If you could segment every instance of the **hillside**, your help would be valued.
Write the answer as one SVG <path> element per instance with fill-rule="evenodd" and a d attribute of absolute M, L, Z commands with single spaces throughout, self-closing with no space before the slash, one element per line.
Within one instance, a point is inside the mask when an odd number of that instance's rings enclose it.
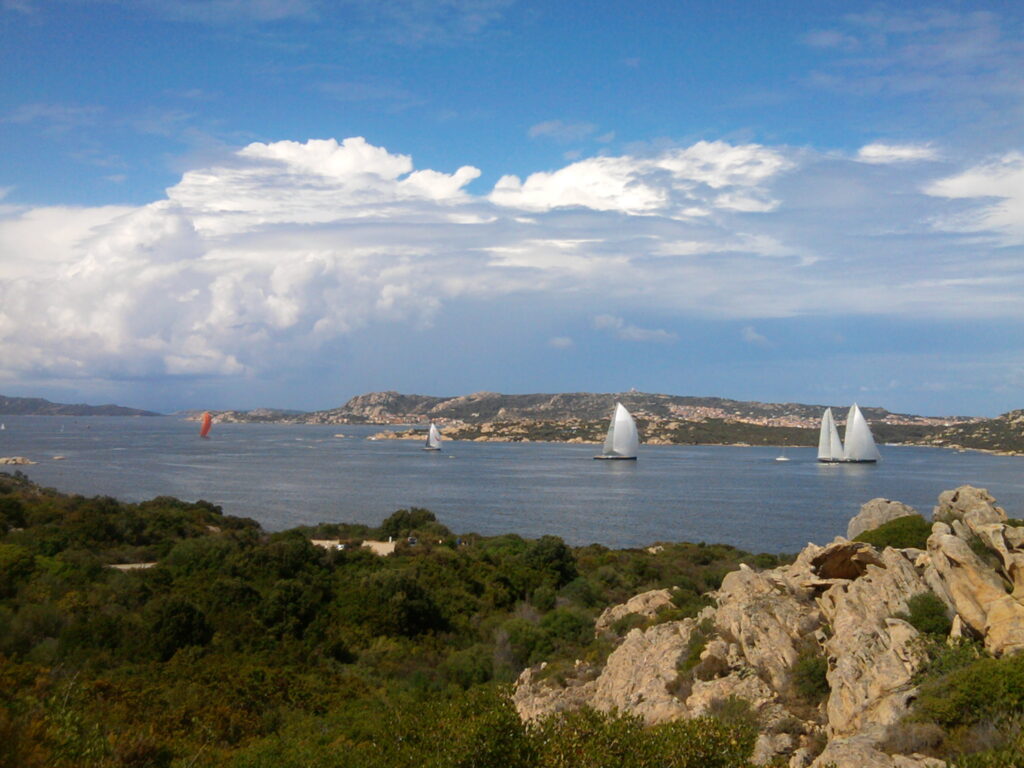
<path fill-rule="evenodd" d="M 713 397 L 698 397 L 634 392 L 612 393 L 578 393 L 509 395 L 491 392 L 481 392 L 454 397 L 407 395 L 389 391 L 370 393 L 354 397 L 341 407 L 307 414 L 301 420 L 313 423 L 413 423 L 431 420 L 456 421 L 472 424 L 496 421 L 534 420 L 553 421 L 568 419 L 591 420 L 607 419 L 615 402 L 622 402 L 636 417 L 651 420 L 703 421 L 709 419 L 722 419 L 777 427 L 816 428 L 825 405 L 744 401 Z M 862 407 L 864 414 L 873 423 L 933 426 L 968 421 L 962 417 L 938 418 L 892 413 L 882 408 Z M 840 419 L 850 405 L 831 405 Z"/>
<path fill-rule="evenodd" d="M 1014 410 L 995 418 L 950 425 L 928 435 L 922 442 L 942 447 L 971 449 L 1018 455 L 1024 454 L 1024 410 Z"/>
<path fill-rule="evenodd" d="M 82 404 L 69 404 L 55 403 L 42 398 L 7 397 L 0 394 L 0 414 L 9 415 L 46 415 L 81 416 L 159 416 L 155 412 L 108 404 L 97 406 Z"/>

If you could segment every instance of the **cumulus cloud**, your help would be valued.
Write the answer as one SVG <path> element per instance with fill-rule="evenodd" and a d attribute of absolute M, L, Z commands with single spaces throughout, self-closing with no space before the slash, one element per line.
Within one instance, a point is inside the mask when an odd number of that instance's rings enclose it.
<path fill-rule="evenodd" d="M 551 347 L 557 349 L 567 349 L 574 346 L 574 342 L 571 337 L 563 336 L 557 336 L 549 339 L 548 344 Z"/>
<path fill-rule="evenodd" d="M 646 329 L 627 323 L 623 318 L 606 314 L 594 317 L 593 324 L 595 329 L 609 333 L 617 339 L 634 342 L 649 342 L 670 343 L 678 339 L 676 334 L 660 329 Z"/>
<path fill-rule="evenodd" d="M 481 172 L 469 165 L 450 171 L 416 168 L 411 158 L 357 138 L 253 143 L 226 157 L 186 172 L 162 199 L 140 207 L 34 208 L 4 203 L 0 208 L 0 375 L 124 379 L 165 376 L 260 376 L 319 356 L 340 338 L 377 324 L 429 325 L 442 310 L 462 302 L 510 313 L 527 296 L 554 316 L 591 318 L 595 329 L 623 341 L 671 343 L 673 332 L 636 326 L 624 318 L 641 314 L 742 320 L 747 341 L 757 343 L 756 321 L 763 318 L 865 314 L 1018 318 L 1022 317 L 1020 263 L 995 249 L 975 248 L 965 260 L 959 234 L 945 235 L 926 224 L 955 199 L 974 210 L 974 219 L 948 223 L 1020 238 L 1023 157 L 1016 153 L 938 181 L 931 164 L 868 167 L 853 159 L 751 145 L 705 142 L 650 155 L 588 158 L 479 196 L 466 188 Z M 781 202 L 755 209 L 740 199 Z M 569 346 L 566 335 L 547 341 L 555 349 Z M 910 218 L 898 206 L 915 205 Z"/>
<path fill-rule="evenodd" d="M 650 157 L 618 156 L 587 158 L 556 171 L 533 173 L 524 181 L 513 175 L 501 176 L 489 198 L 499 205 L 537 211 L 576 206 L 603 211 L 616 211 L 632 215 L 659 214 L 675 217 L 686 217 L 697 202 L 723 209 L 742 211 L 770 211 L 777 204 L 760 186 L 770 178 L 792 166 L 781 153 L 755 144 L 741 145 L 701 141 L 689 147 L 669 150 Z"/>
<path fill-rule="evenodd" d="M 356 136 L 339 143 L 335 139 L 251 144 L 236 153 L 233 164 L 186 172 L 180 183 L 168 190 L 168 199 L 192 213 L 197 228 L 205 233 L 224 234 L 277 223 L 309 224 L 349 218 L 387 217 L 393 212 L 387 206 L 416 200 L 455 205 L 468 199 L 462 188 L 481 174 L 478 169 L 465 165 L 451 175 L 429 170 L 414 171 L 410 156 L 393 154 Z"/>
<path fill-rule="evenodd" d="M 976 209 L 957 217 L 943 220 L 941 226 L 958 231 L 992 231 L 1000 234 L 1007 244 L 1024 245 L 1024 152 L 1011 152 L 989 162 L 973 167 L 962 173 L 935 181 L 926 186 L 927 193 L 934 196 L 955 199 L 996 199 L 995 203 L 987 202 Z"/>
<path fill-rule="evenodd" d="M 861 161 L 871 164 L 878 164 L 901 163 L 934 160 L 938 158 L 938 154 L 932 146 L 917 144 L 890 144 L 878 142 L 863 146 L 858 152 L 857 158 Z"/>

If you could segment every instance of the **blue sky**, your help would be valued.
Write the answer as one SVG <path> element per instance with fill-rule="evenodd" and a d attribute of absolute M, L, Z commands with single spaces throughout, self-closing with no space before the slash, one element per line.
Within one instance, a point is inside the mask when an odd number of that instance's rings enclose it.
<path fill-rule="evenodd" d="M 643 390 L 761 400 L 864 404 L 927 414 L 991 415 L 1024 405 L 1024 10 L 1017 2 L 961 3 L 750 2 L 530 3 L 507 0 L 337 0 L 0 0 L 0 393 L 115 402 L 167 410 L 190 407 L 331 407 L 360 392 L 381 389 L 428 393 Z"/>

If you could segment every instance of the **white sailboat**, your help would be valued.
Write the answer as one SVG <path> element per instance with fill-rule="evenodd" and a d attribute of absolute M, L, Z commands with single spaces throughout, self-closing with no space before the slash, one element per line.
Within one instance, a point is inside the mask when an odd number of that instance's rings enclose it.
<path fill-rule="evenodd" d="M 847 418 L 843 451 L 843 461 L 853 463 L 873 463 L 878 461 L 881 457 L 875 443 L 868 424 L 856 403 L 850 408 Z"/>
<path fill-rule="evenodd" d="M 639 447 L 639 437 L 634 419 L 625 407 L 620 402 L 616 404 L 604 445 L 602 453 L 594 458 L 605 460 L 636 460 Z"/>
<path fill-rule="evenodd" d="M 431 451 L 440 451 L 441 437 L 439 430 L 433 422 L 431 422 L 429 428 L 426 440 L 422 450 Z"/>
<path fill-rule="evenodd" d="M 818 461 L 824 463 L 837 463 L 844 460 L 843 446 L 830 408 L 826 408 L 821 421 L 818 452 Z"/>
<path fill-rule="evenodd" d="M 785 455 L 785 446 L 783 446 L 780 452 L 780 455 L 775 458 L 775 461 L 780 462 L 787 462 L 791 459 Z"/>

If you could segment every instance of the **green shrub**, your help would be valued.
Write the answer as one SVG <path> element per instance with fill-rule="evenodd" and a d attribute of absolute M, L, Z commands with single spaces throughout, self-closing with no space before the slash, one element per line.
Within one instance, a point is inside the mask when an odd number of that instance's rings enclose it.
<path fill-rule="evenodd" d="M 827 660 L 819 650 L 808 650 L 801 654 L 794 663 L 792 670 L 792 682 L 795 693 L 805 702 L 812 705 L 816 705 L 823 701 L 829 694 L 830 688 L 827 678 L 828 664 Z"/>
<path fill-rule="evenodd" d="M 854 540 L 868 543 L 879 549 L 886 547 L 891 547 L 900 549 L 907 548 L 925 549 L 927 540 L 931 533 L 931 525 L 920 515 L 915 514 L 896 518 L 872 530 L 861 533 Z"/>
<path fill-rule="evenodd" d="M 908 611 L 897 613 L 896 617 L 906 621 L 923 634 L 944 637 L 948 636 L 952 625 L 947 606 L 938 596 L 930 592 L 922 592 L 911 597 L 908 601 Z"/>
<path fill-rule="evenodd" d="M 933 721 L 948 729 L 1001 718 L 1024 711 L 1024 654 L 999 659 L 981 658 L 968 665 L 935 679 L 927 680 L 922 683 L 915 707 L 914 719 L 924 721 Z"/>

